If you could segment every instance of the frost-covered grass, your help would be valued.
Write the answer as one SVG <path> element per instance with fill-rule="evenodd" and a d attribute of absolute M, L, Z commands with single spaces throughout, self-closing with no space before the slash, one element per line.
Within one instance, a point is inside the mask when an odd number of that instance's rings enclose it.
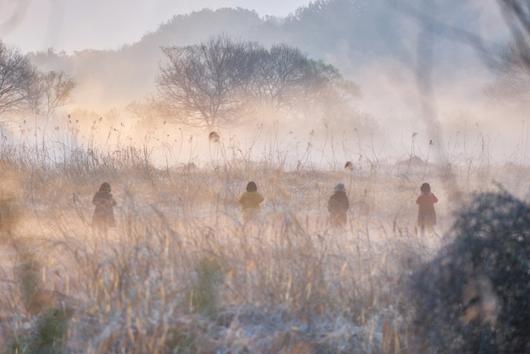
<path fill-rule="evenodd" d="M 439 235 L 451 224 L 453 206 L 448 201 L 436 171 L 396 171 L 389 165 L 365 171 L 286 170 L 267 164 L 225 162 L 217 168 L 154 168 L 141 152 L 133 150 L 119 154 L 94 156 L 94 151 L 71 154 L 61 162 L 38 164 L 18 150 L 2 154 L 2 243 L 0 315 L 1 319 L 0 346 L 9 352 L 38 353 L 248 353 L 271 352 L 296 353 L 407 353 L 408 338 L 413 330 L 407 280 L 418 265 L 431 259 L 444 240 L 438 235 L 419 237 L 414 231 L 417 189 L 422 182 L 429 179 L 441 201 L 439 208 Z M 103 181 L 110 182 L 119 205 L 116 211 L 119 225 L 106 236 L 95 234 L 90 227 L 93 194 Z M 352 206 L 349 222 L 345 229 L 332 229 L 327 222 L 326 202 L 337 182 L 346 183 Z M 248 180 L 255 180 L 266 200 L 259 216 L 247 225 L 242 223 L 237 200 Z M 463 171 L 457 179 L 471 189 L 489 188 L 480 178 Z"/>

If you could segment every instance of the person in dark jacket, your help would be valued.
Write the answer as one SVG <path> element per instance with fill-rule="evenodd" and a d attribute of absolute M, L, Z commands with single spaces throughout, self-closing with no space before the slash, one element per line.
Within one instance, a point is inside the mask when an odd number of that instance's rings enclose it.
<path fill-rule="evenodd" d="M 263 196 L 258 192 L 257 186 L 255 182 L 252 181 L 247 184 L 246 191 L 240 198 L 239 201 L 242 210 L 244 221 L 247 222 L 259 211 L 260 205 L 264 200 Z"/>
<path fill-rule="evenodd" d="M 425 235 L 424 234 L 426 230 L 432 232 L 437 220 L 435 211 L 434 204 L 438 202 L 438 198 L 431 192 L 431 186 L 427 183 L 423 183 L 420 189 L 421 193 L 416 202 L 418 206 L 418 225 L 421 235 Z"/>
<path fill-rule="evenodd" d="M 330 221 L 333 226 L 344 226 L 347 222 L 347 213 L 350 206 L 348 197 L 346 193 L 344 184 L 340 183 L 335 187 L 334 194 L 330 198 L 328 202 L 328 210 L 330 214 Z"/>
<path fill-rule="evenodd" d="M 95 195 L 93 199 L 93 204 L 95 205 L 95 209 L 92 222 L 94 228 L 100 232 L 106 235 L 108 228 L 113 227 L 116 225 L 114 214 L 114 208 L 117 204 L 113 197 L 111 192 L 111 188 L 110 184 L 105 182 L 100 187 L 98 191 Z"/>

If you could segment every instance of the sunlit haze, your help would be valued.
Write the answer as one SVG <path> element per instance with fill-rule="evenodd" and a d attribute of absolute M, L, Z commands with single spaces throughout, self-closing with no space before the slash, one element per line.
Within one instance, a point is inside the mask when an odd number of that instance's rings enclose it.
<path fill-rule="evenodd" d="M 0 0 L 0 353 L 5 354 L 207 354 L 343 354 L 486 354 L 530 353 L 530 0 Z"/>

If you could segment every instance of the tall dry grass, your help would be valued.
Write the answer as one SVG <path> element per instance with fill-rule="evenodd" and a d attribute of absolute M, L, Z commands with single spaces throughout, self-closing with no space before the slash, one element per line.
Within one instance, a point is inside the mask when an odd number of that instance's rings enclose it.
<path fill-rule="evenodd" d="M 41 147 L 38 154 L 29 147 L 4 145 L 0 151 L 2 167 L 2 236 L 0 273 L 2 288 L 0 341 L 6 353 L 243 353 L 271 352 L 290 353 L 409 353 L 408 340 L 413 333 L 410 303 L 405 287 L 409 275 L 445 242 L 440 236 L 419 237 L 414 233 L 415 201 L 418 185 L 426 179 L 439 181 L 436 171 L 397 171 L 385 164 L 368 170 L 328 171 L 302 168 L 290 171 L 267 160 L 260 162 L 226 160 L 213 168 L 179 167 L 155 168 L 146 150 L 124 149 L 111 154 L 93 149 L 75 149 L 58 158 Z M 102 181 L 111 182 L 117 203 L 118 226 L 105 236 L 95 233 L 90 226 L 93 193 Z M 327 222 L 326 202 L 336 182 L 346 182 L 353 207 L 347 228 L 333 230 Z M 266 202 L 258 218 L 244 225 L 236 200 L 249 178 L 257 181 Z M 441 229 L 450 224 L 451 207 L 447 203 L 440 206 Z M 485 188 L 478 175 L 474 183 L 466 170 L 461 172 L 477 188 Z"/>

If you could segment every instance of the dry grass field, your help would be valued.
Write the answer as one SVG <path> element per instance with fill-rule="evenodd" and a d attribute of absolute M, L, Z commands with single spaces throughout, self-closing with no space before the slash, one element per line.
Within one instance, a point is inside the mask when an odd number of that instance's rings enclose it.
<path fill-rule="evenodd" d="M 33 162 L 20 147 L 4 147 L 2 159 L 2 199 L 1 290 L 1 346 L 5 353 L 248 353 L 266 352 L 297 353 L 410 353 L 409 339 L 414 336 L 413 312 L 409 279 L 419 266 L 433 259 L 439 249 L 452 240 L 447 235 L 459 206 L 452 203 L 443 187 L 443 177 L 434 167 L 427 170 L 383 165 L 367 170 L 329 171 L 308 169 L 288 170 L 267 162 L 224 161 L 216 168 L 179 167 L 158 169 L 133 148 L 115 155 L 69 154 L 67 161 L 42 163 Z M 495 180 L 523 196 L 525 191 L 514 174 L 525 173 L 524 169 L 471 170 L 454 168 L 462 190 L 476 191 L 498 189 L 490 180 Z M 415 233 L 416 203 L 420 183 L 429 179 L 441 201 L 438 206 L 439 222 L 436 234 L 422 236 Z M 93 195 L 103 180 L 112 184 L 118 224 L 105 236 L 91 229 Z M 345 182 L 352 206 L 347 227 L 338 230 L 327 223 L 327 200 L 337 182 Z M 266 200 L 260 214 L 249 223 L 243 223 L 237 200 L 249 179 L 255 179 Z"/>

